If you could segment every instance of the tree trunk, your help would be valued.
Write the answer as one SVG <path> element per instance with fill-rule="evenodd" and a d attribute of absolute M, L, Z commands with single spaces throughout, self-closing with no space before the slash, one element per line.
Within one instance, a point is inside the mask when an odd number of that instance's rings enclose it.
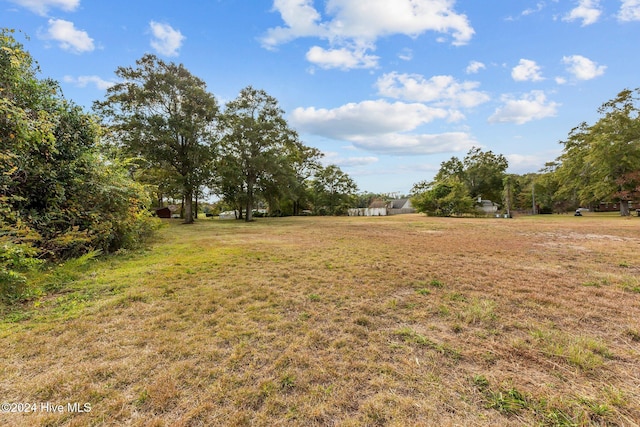
<path fill-rule="evenodd" d="M 198 217 L 198 190 L 196 190 L 195 195 L 195 203 L 194 214 L 195 212 L 194 218 L 197 219 Z"/>
<path fill-rule="evenodd" d="M 253 183 L 249 183 L 247 187 L 247 195 L 246 208 L 247 206 L 245 217 L 245 222 L 249 222 L 253 220 L 252 212 L 253 204 Z"/>
<path fill-rule="evenodd" d="M 623 216 L 630 216 L 629 203 L 629 201 L 627 200 L 622 200 L 618 203 L 620 203 L 620 215 Z"/>
<path fill-rule="evenodd" d="M 192 202 L 193 190 L 186 188 L 184 196 L 184 224 L 191 224 L 194 222 L 193 217 Z"/>

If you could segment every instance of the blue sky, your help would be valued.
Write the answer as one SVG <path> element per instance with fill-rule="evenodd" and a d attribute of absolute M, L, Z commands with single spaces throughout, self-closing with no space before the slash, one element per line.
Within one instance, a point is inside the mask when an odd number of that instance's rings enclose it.
<path fill-rule="evenodd" d="M 65 96 L 89 109 L 93 100 L 102 99 L 106 87 L 116 81 L 115 68 L 131 65 L 145 53 L 153 53 L 165 60 L 184 64 L 193 74 L 204 80 L 221 105 L 237 96 L 242 88 L 251 84 L 277 98 L 289 121 L 306 144 L 324 151 L 324 162 L 337 164 L 354 178 L 361 191 L 407 193 L 416 182 L 434 177 L 441 162 L 455 156 L 462 158 L 473 145 L 507 156 L 512 173 L 534 172 L 561 153 L 560 141 L 582 121 L 591 123 L 598 119 L 597 108 L 623 89 L 640 87 L 638 44 L 640 40 L 640 0 L 211 0 L 207 1 L 119 0 L 0 0 L 0 26 L 20 30 L 31 38 L 17 37 L 40 64 L 42 75 L 60 81 Z"/>

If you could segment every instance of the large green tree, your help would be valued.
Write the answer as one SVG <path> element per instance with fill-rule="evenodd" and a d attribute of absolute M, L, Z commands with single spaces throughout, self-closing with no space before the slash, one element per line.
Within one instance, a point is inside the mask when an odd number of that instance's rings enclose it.
<path fill-rule="evenodd" d="M 502 201 L 503 186 L 503 182 L 508 164 L 508 162 L 502 154 L 495 154 L 491 151 L 483 151 L 477 147 L 473 147 L 467 154 L 463 160 L 464 170 L 464 179 L 470 194 L 474 198 L 480 197 L 497 202 Z"/>
<path fill-rule="evenodd" d="M 495 154 L 491 151 L 484 151 L 477 147 L 472 147 L 462 161 L 455 156 L 447 161 L 442 162 L 439 170 L 434 178 L 434 182 L 444 182 L 454 178 L 464 183 L 471 197 L 476 198 L 480 197 L 497 202 L 502 200 L 503 182 L 508 163 L 505 157 L 500 154 Z"/>
<path fill-rule="evenodd" d="M 128 155 L 138 155 L 149 161 L 152 166 L 172 170 L 182 190 L 185 207 L 185 223 L 193 222 L 192 202 L 195 191 L 208 180 L 212 167 L 215 153 L 216 127 L 219 110 L 215 97 L 207 91 L 205 82 L 191 74 L 182 64 L 167 63 L 153 55 L 148 54 L 136 61 L 136 67 L 119 67 L 115 74 L 123 81 L 107 89 L 106 100 L 94 103 L 94 108 L 109 121 L 115 143 L 125 149 Z"/>
<path fill-rule="evenodd" d="M 558 196 L 565 199 L 577 198 L 580 203 L 587 204 L 612 201 L 620 203 L 620 215 L 629 216 L 629 201 L 638 196 L 637 188 L 639 183 L 636 176 L 640 168 L 640 106 L 638 105 L 640 89 L 631 90 L 625 89 L 614 98 L 601 106 L 598 111 L 602 116 L 594 125 L 583 123 L 570 132 L 567 139 L 561 142 L 564 146 L 563 152 L 557 160 L 557 166 L 555 173 L 560 184 Z"/>
<path fill-rule="evenodd" d="M 278 105 L 277 100 L 263 91 L 249 86 L 241 90 L 237 98 L 227 103 L 220 120 L 221 139 L 220 156 L 217 164 L 220 175 L 216 185 L 216 191 L 224 197 L 226 201 L 246 211 L 245 221 L 252 221 L 257 196 L 275 198 L 280 190 L 284 190 L 294 173 L 291 157 L 302 148 L 297 133 L 289 127 L 284 117 L 284 112 Z"/>
<path fill-rule="evenodd" d="M 357 185 L 350 176 L 335 165 L 329 165 L 317 170 L 311 182 L 311 185 L 314 196 L 314 202 L 316 213 L 325 213 L 331 215 L 343 214 L 356 200 L 355 195 L 358 190 Z"/>
<path fill-rule="evenodd" d="M 317 148 L 301 145 L 299 148 L 290 154 L 289 162 L 292 166 L 293 173 L 289 182 L 288 196 L 292 202 L 292 215 L 300 215 L 303 204 L 310 201 L 311 197 L 307 183 L 314 174 L 321 169 L 320 160 L 324 154 Z"/>
<path fill-rule="evenodd" d="M 418 212 L 422 212 L 428 215 L 439 216 L 450 216 L 476 213 L 474 200 L 469 194 L 468 188 L 462 180 L 455 176 L 446 178 L 428 183 L 424 182 L 415 185 L 412 191 L 414 195 L 411 199 L 412 206 L 414 206 Z"/>
<path fill-rule="evenodd" d="M 462 161 L 455 157 L 441 163 L 440 168 L 432 181 L 422 181 L 414 185 L 412 191 L 412 203 L 418 211 L 434 215 L 450 216 L 475 212 L 474 200 L 481 198 L 498 202 L 504 199 L 504 187 L 508 162 L 502 154 L 495 154 L 491 151 L 483 151 L 477 147 L 472 147 Z M 505 181 L 509 183 L 509 199 L 510 207 L 513 206 L 513 179 Z"/>

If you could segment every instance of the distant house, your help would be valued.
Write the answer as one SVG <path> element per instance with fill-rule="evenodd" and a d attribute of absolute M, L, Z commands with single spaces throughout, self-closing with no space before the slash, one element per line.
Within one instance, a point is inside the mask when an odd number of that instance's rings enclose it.
<path fill-rule="evenodd" d="M 179 218 L 180 216 L 180 206 L 176 205 L 168 205 L 170 206 L 160 208 L 155 211 L 156 215 L 160 218 Z"/>
<path fill-rule="evenodd" d="M 378 200 L 373 201 L 367 208 L 355 208 L 348 211 L 349 216 L 383 216 L 399 214 L 415 213 L 415 209 L 412 207 L 409 199 L 397 199 L 389 202 Z"/>
<path fill-rule="evenodd" d="M 493 214 L 497 212 L 499 208 L 499 205 L 491 201 L 492 200 L 481 199 L 478 203 L 478 209 L 486 214 Z"/>
<path fill-rule="evenodd" d="M 383 201 L 374 201 L 366 208 L 354 208 L 348 209 L 348 216 L 387 216 L 387 204 Z"/>
<path fill-rule="evenodd" d="M 620 203 L 618 202 L 600 202 L 598 206 L 596 208 L 595 206 L 595 211 L 600 212 L 618 212 L 620 209 Z M 639 203 L 637 203 L 633 201 L 629 201 L 629 209 L 631 210 Z"/>
<path fill-rule="evenodd" d="M 403 214 L 414 213 L 417 211 L 412 207 L 410 199 L 407 198 L 403 199 L 398 199 L 392 200 L 389 204 L 389 209 L 388 214 L 390 215 Z"/>
<path fill-rule="evenodd" d="M 232 211 L 225 211 L 220 213 L 219 215 L 219 219 L 223 220 L 232 219 L 237 219 L 239 215 L 239 212 L 236 210 Z"/>
<path fill-rule="evenodd" d="M 160 218 L 171 218 L 171 211 L 168 207 L 164 207 L 162 208 L 156 209 L 155 214 Z"/>
<path fill-rule="evenodd" d="M 388 215 L 388 208 L 387 204 L 383 201 L 377 200 L 378 201 L 373 201 L 366 210 L 367 211 L 366 216 L 384 216 Z"/>

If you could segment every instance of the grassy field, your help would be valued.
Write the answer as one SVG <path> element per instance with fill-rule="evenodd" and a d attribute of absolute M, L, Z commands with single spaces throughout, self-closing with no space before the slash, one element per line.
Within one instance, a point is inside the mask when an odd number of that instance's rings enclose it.
<path fill-rule="evenodd" d="M 383 426 L 638 425 L 640 418 L 640 218 L 599 217 L 588 214 L 580 219 L 572 216 L 545 216 L 508 219 L 446 219 L 412 215 L 372 218 L 302 218 L 260 219 L 251 225 L 232 221 L 202 220 L 190 227 L 171 221 L 146 250 L 65 265 L 35 280 L 49 292 L 19 308 L 3 308 L 0 326 L 0 399 L 4 402 L 37 404 L 29 414 L 0 413 L 0 426 L 209 426 L 218 425 Z"/>

